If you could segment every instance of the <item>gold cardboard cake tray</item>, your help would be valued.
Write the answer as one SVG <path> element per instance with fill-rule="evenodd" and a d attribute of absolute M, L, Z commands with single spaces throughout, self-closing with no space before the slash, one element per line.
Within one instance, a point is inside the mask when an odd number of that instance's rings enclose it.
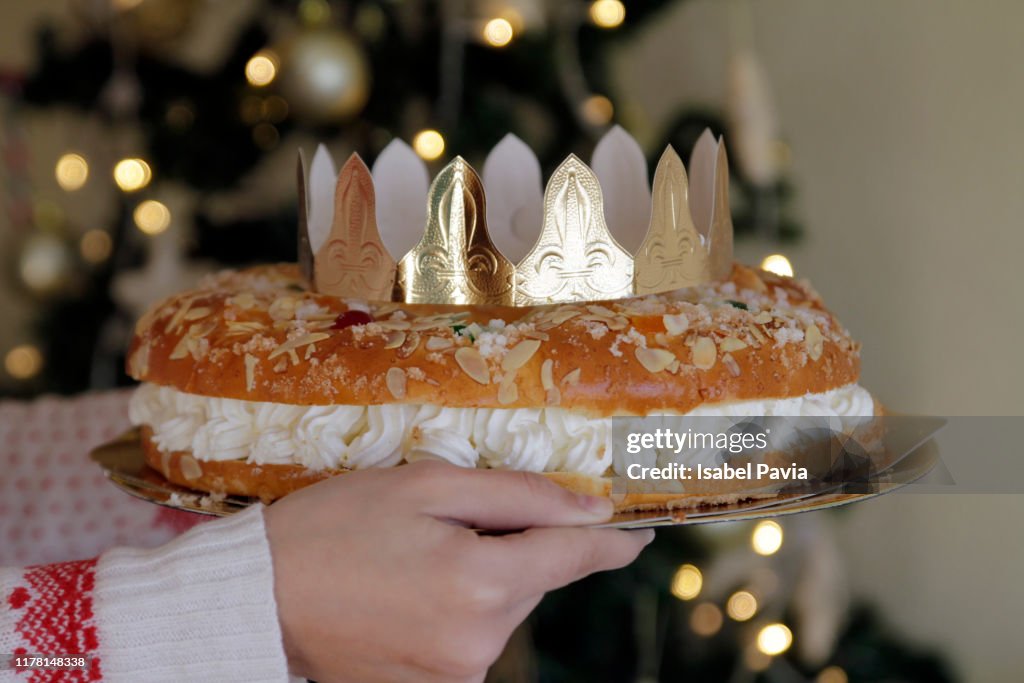
<path fill-rule="evenodd" d="M 889 461 L 893 464 L 866 479 L 835 484 L 819 483 L 812 488 L 787 490 L 767 498 L 758 498 L 727 504 L 672 511 L 661 510 L 619 513 L 599 527 L 624 529 L 753 520 L 831 508 L 869 499 L 903 488 L 926 475 L 939 462 L 939 450 L 935 440 L 928 438 L 922 441 L 915 439 Z M 132 429 L 113 441 L 98 447 L 91 452 L 91 458 L 98 463 L 110 481 L 121 490 L 137 498 L 179 510 L 215 516 L 225 516 L 239 511 L 258 501 L 248 497 L 213 495 L 194 491 L 169 482 L 158 472 L 146 464 L 138 432 Z"/>

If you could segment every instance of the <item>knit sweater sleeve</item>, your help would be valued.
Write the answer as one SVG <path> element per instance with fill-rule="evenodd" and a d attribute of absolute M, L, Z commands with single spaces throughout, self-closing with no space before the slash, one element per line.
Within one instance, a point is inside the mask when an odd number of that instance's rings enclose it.
<path fill-rule="evenodd" d="M 244 512 L 196 527 L 163 546 L 152 549 L 115 548 L 92 560 L 0 570 L 0 654 L 87 655 L 89 667 L 77 673 L 5 670 L 0 661 L 0 681 L 172 681 L 195 680 L 239 681 L 287 681 L 288 677 L 273 589 L 273 573 L 261 506 L 254 506 Z"/>

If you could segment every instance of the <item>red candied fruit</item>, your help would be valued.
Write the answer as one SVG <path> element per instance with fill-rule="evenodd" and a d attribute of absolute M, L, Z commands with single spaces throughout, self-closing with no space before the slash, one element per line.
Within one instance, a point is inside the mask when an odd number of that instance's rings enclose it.
<path fill-rule="evenodd" d="M 373 322 L 374 318 L 368 313 L 358 310 L 347 310 L 339 315 L 332 326 L 332 329 L 339 330 L 358 325 L 364 325 L 368 323 Z"/>

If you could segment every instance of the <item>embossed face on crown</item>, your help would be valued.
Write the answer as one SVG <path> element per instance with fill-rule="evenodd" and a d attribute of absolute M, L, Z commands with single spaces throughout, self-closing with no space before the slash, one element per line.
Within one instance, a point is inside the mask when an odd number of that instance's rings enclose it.
<path fill-rule="evenodd" d="M 431 187 L 428 200 L 428 224 L 422 241 L 399 263 L 399 284 L 407 303 L 513 304 L 513 265 L 495 249 L 487 233 L 485 200 L 481 181 L 471 167 L 460 157 L 443 169 Z"/>
<path fill-rule="evenodd" d="M 605 223 L 600 186 L 594 173 L 575 156 L 570 156 L 555 172 L 549 182 L 545 196 L 545 223 L 538 242 L 517 268 L 517 304 L 524 305 L 570 301 L 610 299 L 632 294 L 633 259 L 612 237 Z"/>
<path fill-rule="evenodd" d="M 395 274 L 395 262 L 382 244 L 375 218 L 375 193 L 371 174 L 360 156 L 353 154 L 339 172 L 335 193 L 334 216 L 329 236 L 316 255 L 315 279 L 319 291 L 338 296 L 388 300 L 392 291 Z"/>

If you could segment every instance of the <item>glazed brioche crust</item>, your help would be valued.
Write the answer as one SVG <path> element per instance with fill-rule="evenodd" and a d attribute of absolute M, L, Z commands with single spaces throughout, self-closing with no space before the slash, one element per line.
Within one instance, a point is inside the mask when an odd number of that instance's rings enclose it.
<path fill-rule="evenodd" d="M 294 265 L 277 265 L 223 273 L 198 288 L 163 301 L 139 321 L 128 358 L 128 372 L 133 378 L 205 396 L 301 405 L 366 405 L 403 402 L 453 407 L 518 408 L 559 407 L 591 415 L 642 414 L 665 409 L 682 414 L 707 403 L 766 398 L 783 398 L 823 392 L 855 382 L 859 373 L 859 348 L 807 283 L 736 265 L 729 281 L 661 295 L 590 304 L 563 304 L 537 307 L 453 306 L 355 302 L 304 291 Z M 374 321 L 332 330 L 338 315 L 353 310 L 368 311 Z"/>

